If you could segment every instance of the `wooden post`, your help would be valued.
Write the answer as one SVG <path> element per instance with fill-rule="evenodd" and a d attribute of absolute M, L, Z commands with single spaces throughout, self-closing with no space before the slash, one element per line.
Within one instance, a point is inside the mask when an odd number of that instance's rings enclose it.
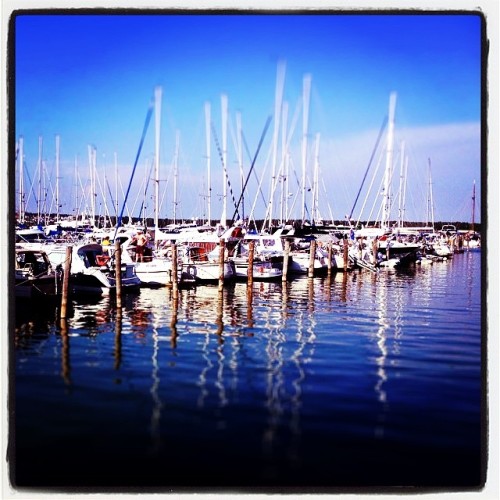
<path fill-rule="evenodd" d="M 62 370 L 61 374 L 65 383 L 69 386 L 71 384 L 70 371 L 69 341 L 67 322 L 65 318 L 60 318 L 60 330 L 62 342 L 61 355 L 61 360 Z"/>
<path fill-rule="evenodd" d="M 247 290 L 247 324 L 248 328 L 252 328 L 254 326 L 253 315 L 253 287 L 248 285 Z"/>
<path fill-rule="evenodd" d="M 327 268 L 328 276 L 332 275 L 331 274 L 332 268 L 332 244 L 333 244 L 330 240 L 327 245 Z"/>
<path fill-rule="evenodd" d="M 253 282 L 253 265 L 254 261 L 255 241 L 253 240 L 252 239 L 249 243 L 248 265 L 247 274 L 247 284 L 252 286 Z"/>
<path fill-rule="evenodd" d="M 289 240 L 285 240 L 284 254 L 283 259 L 282 279 L 283 283 L 287 281 L 288 267 L 289 263 L 290 247 L 290 242 Z"/>
<path fill-rule="evenodd" d="M 374 260 L 373 259 L 373 264 L 376 265 L 377 265 L 378 257 L 378 237 L 375 237 L 372 242 L 372 252 Z"/>
<path fill-rule="evenodd" d="M 316 251 L 316 240 L 312 240 L 310 244 L 310 257 L 309 261 L 308 278 L 312 278 L 314 275 L 314 266 Z"/>
<path fill-rule="evenodd" d="M 225 244 L 224 239 L 220 238 L 219 243 L 219 288 L 222 288 L 224 284 L 224 271 L 225 249 Z"/>
<path fill-rule="evenodd" d="M 177 246 L 175 242 L 172 242 L 171 245 L 172 258 L 171 267 L 172 292 L 174 300 L 177 300 L 178 296 L 178 263 Z"/>
<path fill-rule="evenodd" d="M 345 237 L 343 241 L 344 246 L 343 247 L 343 252 L 344 268 L 344 272 L 347 272 L 349 260 L 349 241 L 347 237 Z"/>
<path fill-rule="evenodd" d="M 115 259 L 115 279 L 116 301 L 116 306 L 117 310 L 121 310 L 122 306 L 122 287 L 121 264 L 121 246 L 119 241 L 115 241 L 115 254 L 114 252 Z"/>
<path fill-rule="evenodd" d="M 72 246 L 68 246 L 66 249 L 65 262 L 64 268 L 62 294 L 61 301 L 60 318 L 64 320 L 67 316 L 67 306 L 69 291 L 69 283 L 71 267 L 72 257 Z"/>

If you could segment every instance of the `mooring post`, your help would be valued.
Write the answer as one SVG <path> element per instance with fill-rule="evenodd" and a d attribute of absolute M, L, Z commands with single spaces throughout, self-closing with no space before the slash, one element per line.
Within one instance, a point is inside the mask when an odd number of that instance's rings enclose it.
<path fill-rule="evenodd" d="M 249 243 L 248 265 L 247 274 L 247 284 L 252 286 L 253 282 L 253 267 L 254 259 L 255 245 L 255 241 L 251 240 Z"/>
<path fill-rule="evenodd" d="M 61 356 L 61 367 L 62 369 L 61 374 L 64 381 L 67 385 L 71 385 L 70 370 L 69 340 L 67 321 L 66 318 L 60 318 L 60 332 L 62 341 Z"/>
<path fill-rule="evenodd" d="M 221 238 L 219 241 L 219 279 L 218 277 L 219 288 L 222 288 L 224 284 L 224 271 L 225 249 L 225 243 L 224 239 Z"/>
<path fill-rule="evenodd" d="M 289 240 L 285 240 L 284 253 L 283 259 L 282 276 L 282 282 L 286 282 L 287 280 L 288 269 L 290 252 L 290 242 Z"/>
<path fill-rule="evenodd" d="M 247 324 L 248 328 L 252 328 L 254 326 L 253 315 L 253 287 L 248 285 L 247 290 Z"/>
<path fill-rule="evenodd" d="M 61 319 L 65 319 L 67 316 L 67 307 L 69 291 L 69 283 L 71 266 L 72 258 L 72 246 L 68 246 L 66 249 L 64 270 L 63 273 L 63 283 L 61 300 L 60 317 Z"/>
<path fill-rule="evenodd" d="M 172 258 L 171 267 L 172 292 L 174 300 L 177 300 L 178 296 L 178 261 L 177 246 L 175 242 L 172 242 L 171 245 Z"/>
<path fill-rule="evenodd" d="M 116 306 L 117 310 L 121 310 L 122 306 L 122 287 L 121 264 L 121 248 L 120 241 L 117 240 L 115 243 L 115 250 L 114 254 L 115 258 L 115 278 L 116 300 Z"/>
<path fill-rule="evenodd" d="M 349 260 L 349 241 L 347 237 L 345 237 L 343 241 L 344 244 L 343 249 L 344 270 L 344 272 L 347 272 Z"/>
<path fill-rule="evenodd" d="M 329 276 L 331 275 L 332 267 L 332 244 L 333 244 L 330 240 L 327 245 L 327 271 Z"/>
<path fill-rule="evenodd" d="M 310 256 L 309 261 L 308 278 L 312 278 L 314 275 L 314 266 L 316 251 L 316 240 L 312 240 L 310 244 Z"/>
<path fill-rule="evenodd" d="M 372 246 L 373 262 L 374 265 L 377 265 L 378 257 L 377 259 L 378 253 L 378 237 L 375 236 L 372 242 Z"/>

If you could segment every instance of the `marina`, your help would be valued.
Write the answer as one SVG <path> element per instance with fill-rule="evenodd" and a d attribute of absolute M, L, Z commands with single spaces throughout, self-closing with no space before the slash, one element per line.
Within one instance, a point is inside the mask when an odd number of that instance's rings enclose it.
<path fill-rule="evenodd" d="M 139 294 L 125 294 L 120 312 L 113 296 L 72 300 L 66 321 L 59 321 L 57 310 L 16 308 L 14 347 L 16 444 L 13 464 L 16 485 L 55 488 L 73 487 L 173 488 L 177 491 L 227 488 L 250 492 L 253 488 L 291 487 L 301 491 L 367 487 L 474 488 L 481 482 L 484 422 L 482 407 L 481 251 L 469 251 L 429 266 L 416 265 L 375 274 L 363 269 L 310 279 L 304 277 L 285 282 L 231 283 L 222 287 L 207 285 L 181 289 L 176 300 L 170 288 L 141 288 Z"/>
<path fill-rule="evenodd" d="M 120 12 L 91 14 L 78 11 L 53 15 L 15 11 L 10 22 L 15 95 L 9 114 L 9 181 L 7 266 L 9 329 L 9 480 L 21 492 L 220 492 L 236 493 L 479 492 L 488 480 L 488 441 L 487 264 L 493 245 L 484 196 L 487 165 L 486 80 L 480 76 L 488 56 L 484 13 L 418 15 L 316 13 L 236 15 Z"/>

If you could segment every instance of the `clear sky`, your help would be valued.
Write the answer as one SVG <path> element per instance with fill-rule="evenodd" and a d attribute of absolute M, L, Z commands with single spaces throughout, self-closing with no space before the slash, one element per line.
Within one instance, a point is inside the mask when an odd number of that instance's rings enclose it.
<path fill-rule="evenodd" d="M 207 169 L 204 103 L 209 102 L 218 141 L 222 145 L 221 94 L 227 95 L 229 118 L 227 146 L 227 171 L 235 199 L 239 198 L 241 182 L 237 158 L 236 121 L 239 113 L 248 152 L 243 148 L 243 172 L 247 176 L 268 116 L 273 115 L 245 194 L 245 211 L 247 216 L 255 202 L 254 218 L 265 216 L 264 199 L 269 199 L 273 144 L 275 97 L 278 67 L 284 67 L 283 101 L 288 104 L 289 162 L 288 208 L 293 218 L 300 218 L 303 126 L 302 97 L 304 75 L 311 75 L 307 138 L 307 188 L 312 187 L 314 163 L 319 164 L 319 210 L 323 219 L 342 219 L 351 212 L 388 108 L 391 91 L 397 93 L 394 135 L 393 219 L 397 217 L 401 158 L 407 160 L 405 219 L 426 221 L 430 166 L 435 221 L 471 220 L 471 194 L 476 180 L 476 222 L 480 221 L 481 177 L 481 18 L 475 14 L 407 15 L 396 14 L 238 15 L 129 15 L 70 15 L 68 10 L 65 15 L 19 15 L 15 20 L 15 138 L 23 137 L 27 189 L 38 177 L 39 137 L 43 138 L 43 159 L 48 206 L 54 203 L 56 135 L 60 136 L 60 200 L 62 213 L 75 213 L 77 206 L 84 208 L 89 176 L 88 145 L 96 147 L 96 170 L 102 187 L 97 187 L 98 212 L 105 213 L 103 193 L 110 212 L 114 215 L 111 199 L 115 197 L 115 152 L 117 159 L 120 185 L 126 190 L 139 145 L 147 111 L 157 85 L 163 88 L 161 122 L 160 163 L 161 217 L 172 217 L 176 199 L 176 218 L 206 217 Z M 149 215 L 153 209 L 153 181 L 146 186 L 154 159 L 154 118 L 150 124 L 133 181 L 128 207 L 136 217 L 144 200 Z M 367 219 L 373 204 L 371 199 L 360 212 L 373 175 L 380 164 L 371 192 L 378 191 L 385 162 L 383 136 L 352 217 Z M 223 187 L 221 160 L 212 133 L 211 146 L 212 219 L 220 218 Z M 30 210 L 36 211 L 36 188 L 27 195 Z M 280 126 L 277 172 L 280 166 L 282 130 Z M 228 190 L 228 218 L 235 210 Z M 174 163 L 178 168 L 176 198 L 174 194 Z M 175 155 L 176 133 L 179 138 L 179 155 Z M 311 211 L 310 191 L 305 202 Z M 256 180 L 262 180 L 261 195 Z M 319 154 L 315 155 L 318 134 Z M 124 199 L 119 188 L 119 204 Z"/>

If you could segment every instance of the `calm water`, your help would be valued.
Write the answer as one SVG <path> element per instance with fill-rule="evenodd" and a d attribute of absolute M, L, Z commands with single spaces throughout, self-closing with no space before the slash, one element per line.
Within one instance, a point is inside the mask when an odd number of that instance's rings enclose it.
<path fill-rule="evenodd" d="M 285 285 L 255 283 L 250 295 L 245 284 L 231 285 L 220 294 L 215 286 L 182 291 L 176 307 L 168 289 L 141 290 L 139 294 L 126 297 L 121 321 L 117 321 L 114 299 L 74 303 L 66 334 L 49 308 L 17 311 L 11 373 L 15 384 L 11 417 L 15 432 L 14 477 L 17 486 L 146 486 L 199 489 L 210 487 L 254 490 L 259 487 L 325 488 L 378 486 L 473 487 L 481 483 L 482 370 L 481 364 L 481 253 L 458 254 L 450 261 L 398 271 L 340 273 L 329 278 L 299 279 Z"/>

